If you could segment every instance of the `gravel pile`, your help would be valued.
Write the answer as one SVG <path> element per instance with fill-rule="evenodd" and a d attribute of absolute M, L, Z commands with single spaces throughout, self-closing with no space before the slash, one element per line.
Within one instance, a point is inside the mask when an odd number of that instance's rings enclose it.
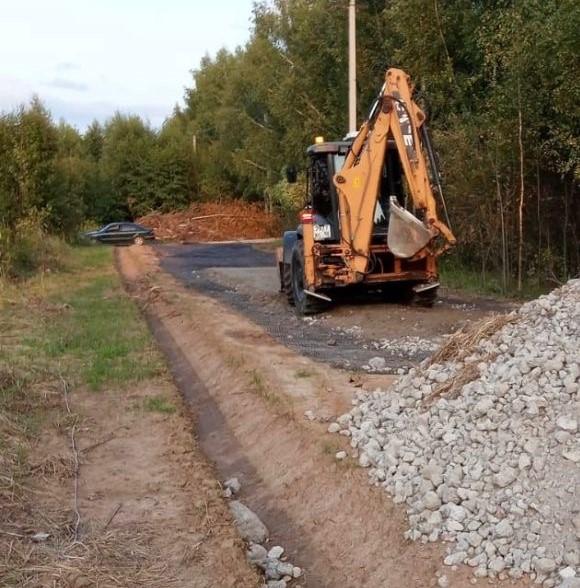
<path fill-rule="evenodd" d="M 438 352 L 438 363 L 429 365 L 429 359 L 400 379 L 390 392 L 361 393 L 353 402 L 354 408 L 329 426 L 329 431 L 351 437 L 352 454 L 369 472 L 371 480 L 391 493 L 397 503 L 406 503 L 409 526 L 406 537 L 420 542 L 449 541 L 445 565 L 466 564 L 474 568 L 475 577 L 518 578 L 527 573 L 545 587 L 573 585 L 580 574 L 580 399 L 580 280 L 573 280 L 558 290 L 522 306 L 495 334 L 488 331 L 469 346 L 460 346 L 448 357 Z"/>

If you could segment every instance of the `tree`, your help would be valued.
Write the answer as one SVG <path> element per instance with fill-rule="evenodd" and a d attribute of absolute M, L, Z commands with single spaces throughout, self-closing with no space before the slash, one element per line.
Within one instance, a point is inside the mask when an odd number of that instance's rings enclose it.
<path fill-rule="evenodd" d="M 127 116 L 117 113 L 105 125 L 103 150 L 101 163 L 103 173 L 110 185 L 111 195 L 107 214 L 116 214 L 120 218 L 139 216 L 155 208 L 156 201 L 155 182 L 155 171 L 153 159 L 153 152 L 155 144 L 155 132 L 137 116 Z"/>

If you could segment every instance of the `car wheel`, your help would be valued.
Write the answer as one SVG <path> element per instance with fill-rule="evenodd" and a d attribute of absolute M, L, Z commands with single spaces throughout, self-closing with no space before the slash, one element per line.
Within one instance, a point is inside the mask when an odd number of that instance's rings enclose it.
<path fill-rule="evenodd" d="M 144 244 L 144 240 L 142 236 L 138 235 L 134 237 L 134 244 L 138 246 L 142 246 Z"/>

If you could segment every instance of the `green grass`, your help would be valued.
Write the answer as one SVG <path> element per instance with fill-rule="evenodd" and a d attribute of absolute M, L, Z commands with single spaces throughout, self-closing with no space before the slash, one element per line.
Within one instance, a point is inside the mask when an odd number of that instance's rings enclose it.
<path fill-rule="evenodd" d="M 176 410 L 176 406 L 166 398 L 162 396 L 158 395 L 156 396 L 149 397 L 144 400 L 144 406 L 145 410 L 152 412 L 158 412 L 164 414 L 173 414 Z"/>
<path fill-rule="evenodd" d="M 24 332 L 15 359 L 39 370 L 41 366 L 54 368 L 77 384 L 96 390 L 145 380 L 159 374 L 162 368 L 161 359 L 153 344 L 151 336 L 134 303 L 123 290 L 119 277 L 114 268 L 111 248 L 99 247 L 74 247 L 72 253 L 72 260 L 65 270 L 49 275 L 38 276 L 28 281 L 24 297 L 0 309 L 0 323 L 10 322 L 19 323 Z"/>
<path fill-rule="evenodd" d="M 281 397 L 275 392 L 271 388 L 264 379 L 261 373 L 257 369 L 253 369 L 248 372 L 250 379 L 250 385 L 254 392 L 275 408 L 280 408 L 283 402 Z"/>
<path fill-rule="evenodd" d="M 46 355 L 57 360 L 63 360 L 77 365 L 87 385 L 93 389 L 99 389 L 106 385 L 142 380 L 155 375 L 159 368 L 159 362 L 151 345 L 150 336 L 144 323 L 140 320 L 135 305 L 122 292 L 116 276 L 96 276 L 90 284 L 72 292 L 58 296 L 59 301 L 71 307 L 56 320 L 56 328 L 50 330 L 38 341 Z"/>
<path fill-rule="evenodd" d="M 440 280 L 442 285 L 451 289 L 464 291 L 479 295 L 520 299 L 530 299 L 535 298 L 547 292 L 549 288 L 540 286 L 536 281 L 528 280 L 523 283 L 522 291 L 518 292 L 514 280 L 509 281 L 506 288 L 503 287 L 501 275 L 497 272 L 486 272 L 485 276 L 480 272 L 459 265 L 455 260 L 444 258 L 439 265 Z"/>
<path fill-rule="evenodd" d="M 306 369 L 302 368 L 298 370 L 297 370 L 294 375 L 296 379 L 309 378 L 313 376 L 313 373 Z"/>

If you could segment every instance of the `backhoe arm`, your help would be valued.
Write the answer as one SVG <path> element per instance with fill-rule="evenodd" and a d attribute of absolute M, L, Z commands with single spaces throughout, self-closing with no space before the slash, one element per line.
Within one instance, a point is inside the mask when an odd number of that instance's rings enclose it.
<path fill-rule="evenodd" d="M 406 180 L 408 192 L 419 220 L 403 210 L 399 210 L 399 217 L 408 215 L 411 229 L 417 236 L 418 249 L 411 254 L 399 253 L 401 257 L 420 257 L 422 252 L 439 253 L 455 243 L 455 238 L 450 230 L 438 217 L 425 158 L 418 131 L 425 120 L 425 115 L 412 99 L 412 87 L 406 73 L 399 69 L 389 69 L 386 73 L 384 84 L 379 97 L 367 121 L 362 125 L 342 168 L 333 179 L 339 199 L 341 241 L 345 247 L 345 259 L 350 269 L 362 277 L 368 271 L 370 245 L 373 231 L 375 209 L 379 193 L 382 172 L 389 138 L 394 140 Z M 434 239 L 442 236 L 446 244 L 436 252 L 429 249 Z M 391 207 L 397 207 L 397 203 L 391 203 Z M 389 228 L 389 247 L 393 248 L 390 243 L 390 232 Z"/>

